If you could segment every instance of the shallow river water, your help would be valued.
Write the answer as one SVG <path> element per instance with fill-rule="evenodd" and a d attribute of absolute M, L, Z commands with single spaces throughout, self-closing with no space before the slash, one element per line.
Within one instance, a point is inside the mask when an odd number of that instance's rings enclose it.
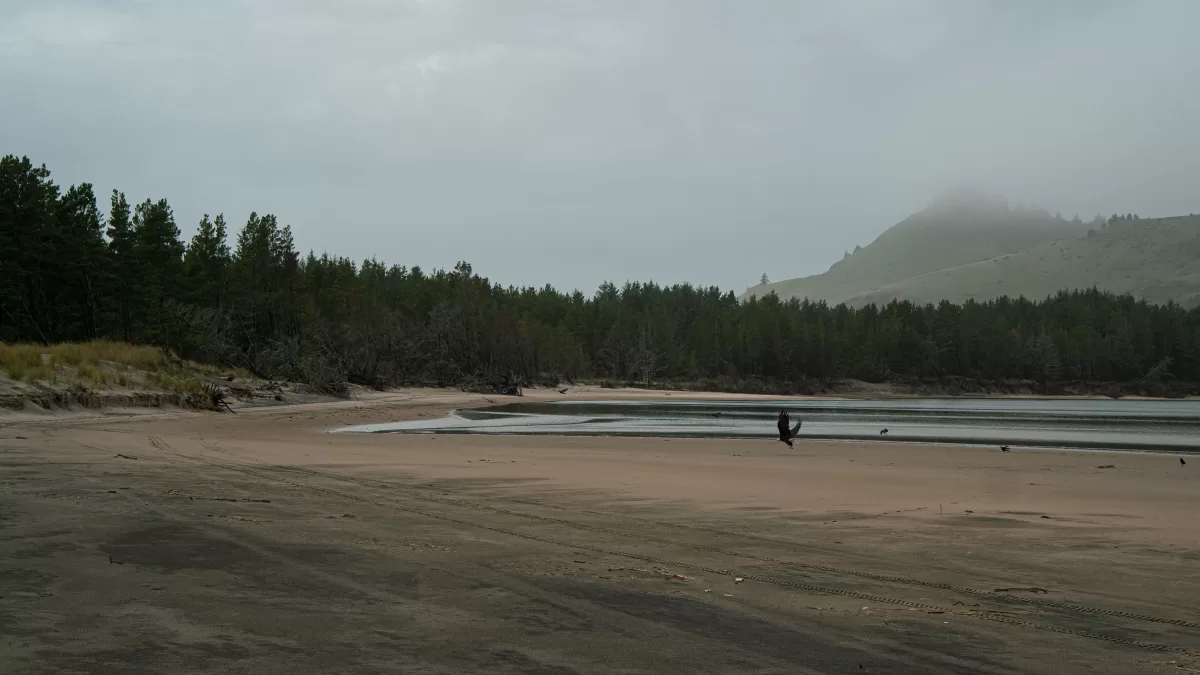
<path fill-rule="evenodd" d="M 1012 399 L 925 398 L 921 399 L 808 399 L 648 402 L 626 401 L 569 401 L 503 404 L 485 408 L 456 411 L 445 418 L 347 427 L 334 431 L 366 433 L 444 433 L 774 438 L 777 411 L 789 409 L 793 421 L 804 420 L 797 442 L 808 439 L 893 441 L 1183 452 L 1195 452 L 1200 438 L 1200 400 L 1175 400 L 1167 401 L 1069 399 L 1052 400 Z"/>

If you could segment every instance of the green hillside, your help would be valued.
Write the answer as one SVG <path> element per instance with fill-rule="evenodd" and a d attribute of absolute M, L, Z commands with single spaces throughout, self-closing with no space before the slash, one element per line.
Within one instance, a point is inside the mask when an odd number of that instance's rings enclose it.
<path fill-rule="evenodd" d="M 1089 227 L 1082 222 L 1065 220 L 1040 210 L 1012 209 L 1003 199 L 976 193 L 958 193 L 939 200 L 887 230 L 867 246 L 857 249 L 822 274 L 751 287 L 741 297 L 765 295 L 773 290 L 782 298 L 798 297 L 838 304 L 878 290 L 886 286 L 925 274 L 989 259 L 1054 241 L 1083 235 Z"/>
<path fill-rule="evenodd" d="M 1015 253 L 919 275 L 856 294 L 845 299 L 851 305 L 882 304 L 895 298 L 924 303 L 945 300 L 957 303 L 967 299 L 985 300 L 1003 295 L 1040 299 L 1063 289 L 1097 288 L 1154 302 L 1173 300 L 1187 306 L 1200 305 L 1200 215 L 1157 219 L 1116 220 L 1081 237 L 1047 243 Z"/>

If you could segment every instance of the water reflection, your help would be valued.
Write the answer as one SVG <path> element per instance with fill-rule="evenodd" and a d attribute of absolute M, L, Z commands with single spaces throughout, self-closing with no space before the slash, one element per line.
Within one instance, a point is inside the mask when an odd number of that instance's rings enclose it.
<path fill-rule="evenodd" d="M 479 409 L 457 411 L 446 418 L 349 427 L 335 431 L 370 433 L 460 433 L 773 438 L 775 417 L 782 407 L 792 411 L 792 418 L 805 421 L 798 439 L 822 439 L 995 444 L 1053 447 L 1191 451 L 1200 429 L 1200 401 L 1068 400 L 926 398 L 877 400 L 841 399 L 640 402 L 632 401 L 567 401 L 505 404 Z"/>

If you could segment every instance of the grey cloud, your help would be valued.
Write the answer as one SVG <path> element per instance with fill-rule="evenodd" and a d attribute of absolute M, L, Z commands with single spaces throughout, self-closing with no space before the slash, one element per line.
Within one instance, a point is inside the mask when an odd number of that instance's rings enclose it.
<path fill-rule="evenodd" d="M 299 247 L 431 267 L 466 259 L 496 281 L 594 289 L 603 279 L 686 280 L 740 290 L 765 271 L 775 279 L 814 273 L 951 185 L 970 182 L 1063 212 L 1132 211 L 1153 215 L 1200 210 L 1193 187 L 1200 165 L 1198 50 L 1188 32 L 1200 17 L 1200 5 L 1184 0 L 1149 3 L 938 0 L 836 2 L 676 0 L 345 1 L 75 2 L 47 0 L 0 6 L 0 152 L 24 153 L 47 163 L 61 182 L 93 181 L 103 191 L 117 186 L 133 198 L 167 196 L 186 230 L 205 211 L 240 221 L 251 210 L 274 212 L 293 226 Z"/>

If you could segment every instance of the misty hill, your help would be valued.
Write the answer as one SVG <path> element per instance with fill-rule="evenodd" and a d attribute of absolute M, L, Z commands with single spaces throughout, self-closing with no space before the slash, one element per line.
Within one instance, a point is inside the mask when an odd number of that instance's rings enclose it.
<path fill-rule="evenodd" d="M 984 300 L 1005 295 L 1041 299 L 1060 290 L 1096 287 L 1103 290 L 1160 303 L 1172 300 L 1189 307 L 1200 304 L 1200 216 L 1153 219 L 1117 220 L 1082 237 L 1050 242 L 1018 252 L 916 276 L 860 293 L 846 299 L 848 304 L 859 306 L 871 303 L 882 304 L 895 298 L 924 303 L 945 300 L 958 303 L 970 298 Z"/>
<path fill-rule="evenodd" d="M 751 287 L 742 296 L 764 295 L 773 290 L 782 298 L 807 298 L 836 304 L 873 293 L 887 286 L 926 274 L 994 258 L 1058 240 L 1077 237 L 1084 234 L 1090 226 L 1078 220 L 1069 221 L 1040 210 L 1011 208 L 1003 198 L 972 192 L 959 192 L 942 198 L 890 228 L 868 245 L 857 249 L 822 274 Z"/>

